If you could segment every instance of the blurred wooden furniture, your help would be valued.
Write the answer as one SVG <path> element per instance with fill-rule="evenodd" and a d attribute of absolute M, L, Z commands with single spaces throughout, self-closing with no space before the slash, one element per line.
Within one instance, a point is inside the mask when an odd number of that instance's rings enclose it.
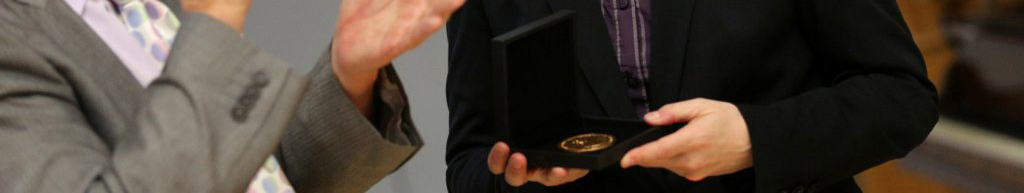
<path fill-rule="evenodd" d="M 914 40 L 924 57 L 928 69 L 929 78 L 937 87 L 941 89 L 945 74 L 956 59 L 954 51 L 947 40 L 947 35 L 943 29 L 942 23 L 946 5 L 946 1 L 936 0 L 897 0 L 905 20 L 913 36 Z"/>
<path fill-rule="evenodd" d="M 916 192 L 939 193 L 958 193 L 963 191 L 952 186 L 919 173 L 905 169 L 901 161 L 891 161 L 866 171 L 857 176 L 857 182 L 865 193 L 901 193 Z"/>
<path fill-rule="evenodd" d="M 940 108 L 943 114 L 992 130 L 1024 139 L 1024 0 L 985 0 L 981 10 L 966 17 L 960 16 L 946 25 L 955 39 L 958 59 L 945 77 Z"/>
<path fill-rule="evenodd" d="M 864 191 L 870 193 L 925 192 L 934 193 L 971 192 L 1000 193 L 1011 193 L 1024 191 L 1024 140 L 993 132 L 974 125 L 949 118 L 943 117 L 925 142 L 903 160 L 890 162 L 862 173 L 857 179 Z"/>
<path fill-rule="evenodd" d="M 1007 193 L 1024 191 L 1024 140 L 990 131 L 971 124 L 947 118 L 943 118 L 926 141 L 906 158 L 903 161 L 903 165 L 908 170 L 925 175 L 949 185 L 971 192 Z"/>

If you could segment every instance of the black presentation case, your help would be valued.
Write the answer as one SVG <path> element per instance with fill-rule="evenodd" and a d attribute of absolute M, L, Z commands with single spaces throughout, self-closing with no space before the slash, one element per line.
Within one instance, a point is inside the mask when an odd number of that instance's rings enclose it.
<path fill-rule="evenodd" d="M 587 117 L 581 116 L 576 106 L 576 71 L 579 67 L 577 63 L 574 35 L 573 11 L 563 10 L 524 25 L 492 39 L 494 91 L 495 127 L 498 131 L 499 139 L 508 142 L 513 152 L 522 152 L 527 158 L 528 167 L 552 167 L 556 166 L 599 170 L 619 163 L 623 155 L 632 148 L 657 139 L 675 131 L 677 127 L 651 127 L 641 120 L 633 120 L 598 117 Z M 565 139 L 578 134 L 597 133 L 615 136 L 615 143 L 606 149 L 587 153 L 573 153 L 561 150 L 557 145 Z"/>

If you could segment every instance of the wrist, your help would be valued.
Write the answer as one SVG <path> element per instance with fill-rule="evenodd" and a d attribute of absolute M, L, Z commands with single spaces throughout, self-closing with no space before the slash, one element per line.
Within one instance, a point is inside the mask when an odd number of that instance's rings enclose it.
<path fill-rule="evenodd" d="M 371 89 L 376 81 L 379 75 L 379 69 L 375 70 L 370 70 L 368 69 L 364 70 L 348 69 L 339 65 L 332 65 L 332 70 L 338 80 L 346 90 L 352 89 L 354 91 L 367 91 Z"/>
<path fill-rule="evenodd" d="M 379 74 L 380 69 L 387 65 L 368 64 L 364 61 L 360 61 L 344 60 L 352 58 L 351 54 L 345 54 L 345 56 L 341 56 L 343 48 L 339 47 L 339 42 L 335 39 L 331 46 L 331 57 L 330 59 L 332 70 L 338 80 L 346 90 L 352 89 L 357 92 L 361 91 L 365 91 L 372 88 Z"/>
<path fill-rule="evenodd" d="M 332 56 L 331 61 L 331 67 L 334 74 L 341 87 L 352 102 L 361 113 L 368 118 L 372 118 L 373 116 L 372 102 L 374 97 L 374 88 L 379 75 L 380 68 L 361 68 L 361 66 L 339 63 L 336 57 Z"/>
<path fill-rule="evenodd" d="M 206 1 L 181 1 L 182 7 L 185 11 L 198 12 L 214 18 L 240 33 L 243 31 L 244 24 L 249 8 L 251 1 L 239 1 L 228 3 L 222 3 Z"/>
<path fill-rule="evenodd" d="M 243 32 L 245 19 L 245 15 L 247 14 L 247 9 L 235 9 L 233 10 L 229 9 L 216 9 L 203 12 L 208 15 L 215 18 L 220 21 L 224 23 L 239 33 Z"/>

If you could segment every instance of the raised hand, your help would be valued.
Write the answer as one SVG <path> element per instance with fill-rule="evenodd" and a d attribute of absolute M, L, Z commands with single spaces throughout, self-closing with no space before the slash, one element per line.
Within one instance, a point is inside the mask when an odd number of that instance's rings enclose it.
<path fill-rule="evenodd" d="M 431 34 L 438 30 L 452 13 L 463 4 L 465 0 L 342 0 L 340 11 L 336 26 L 336 32 L 332 45 L 332 68 L 342 86 L 365 116 L 370 114 L 369 104 L 371 104 L 373 83 L 376 79 L 378 71 L 399 55 L 417 46 Z"/>
<path fill-rule="evenodd" d="M 431 34 L 440 29 L 452 12 L 462 5 L 465 0 L 342 0 L 333 47 L 333 53 L 335 57 L 334 67 L 343 71 L 342 75 L 361 75 L 367 72 L 373 72 L 386 65 L 400 54 L 417 46 Z"/>

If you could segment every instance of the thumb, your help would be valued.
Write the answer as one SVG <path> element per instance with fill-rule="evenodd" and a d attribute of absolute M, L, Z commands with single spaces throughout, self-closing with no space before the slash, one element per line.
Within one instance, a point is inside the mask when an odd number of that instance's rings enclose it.
<path fill-rule="evenodd" d="M 681 122 L 686 122 L 694 119 L 700 116 L 704 109 L 703 101 L 700 99 L 694 99 L 670 104 L 664 106 L 658 110 L 645 115 L 644 118 L 647 123 L 653 125 L 669 125 Z"/>
<path fill-rule="evenodd" d="M 627 152 L 620 161 L 620 166 L 623 168 L 628 168 L 634 166 L 659 166 L 664 160 L 668 156 L 667 152 L 661 152 L 662 148 L 662 144 L 658 141 L 655 141 L 650 143 L 642 145 Z"/>

